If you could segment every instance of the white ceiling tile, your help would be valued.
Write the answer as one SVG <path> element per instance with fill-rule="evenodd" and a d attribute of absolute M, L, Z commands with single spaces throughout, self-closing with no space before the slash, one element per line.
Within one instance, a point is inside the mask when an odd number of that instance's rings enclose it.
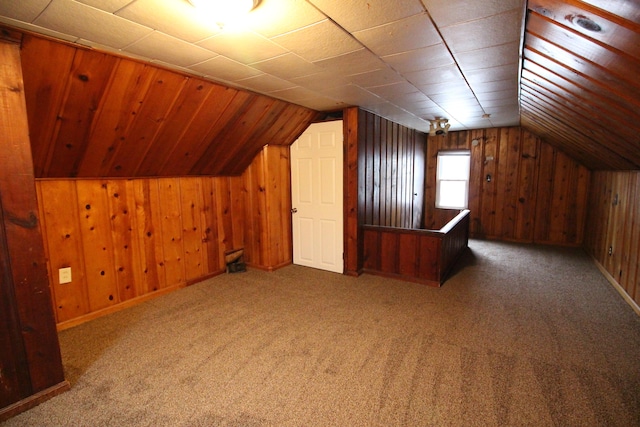
<path fill-rule="evenodd" d="M 71 42 L 76 42 L 79 40 L 77 36 L 62 33 L 46 28 L 10 18 L 0 16 L 0 22 L 13 27 L 29 31 L 40 34 L 60 40 Z"/>
<path fill-rule="evenodd" d="M 428 11 L 438 26 L 443 27 L 458 23 L 475 20 L 515 9 L 522 11 L 524 10 L 524 0 L 490 0 L 480 1 L 458 0 L 422 0 Z"/>
<path fill-rule="evenodd" d="M 229 58 L 245 64 L 249 64 L 278 56 L 287 52 L 284 48 L 258 34 L 251 32 L 230 32 L 224 31 L 212 37 L 199 42 L 196 45 L 223 55 Z"/>
<path fill-rule="evenodd" d="M 361 44 L 329 20 L 325 20 L 306 27 L 272 38 L 274 42 L 295 53 L 307 60 L 312 62 L 337 56 L 346 53 L 354 51 L 362 48 Z"/>
<path fill-rule="evenodd" d="M 289 79 L 293 82 L 300 86 L 316 91 L 320 91 L 335 87 L 349 84 L 348 78 L 342 74 L 338 74 L 331 70 L 323 70 L 322 72 L 310 75 Z"/>
<path fill-rule="evenodd" d="M 379 69 L 385 67 L 385 64 L 377 57 L 364 48 L 357 51 L 350 52 L 345 54 L 319 61 L 313 63 L 326 69 L 330 69 L 334 70 L 334 73 L 341 73 L 344 75 L 349 75 L 378 70 Z"/>
<path fill-rule="evenodd" d="M 484 93 L 476 95 L 480 103 L 487 101 L 502 99 L 513 99 L 517 98 L 518 94 L 518 89 L 517 88 L 513 89 L 510 89 Z"/>
<path fill-rule="evenodd" d="M 353 32 L 395 21 L 420 13 L 424 11 L 422 4 L 418 0 L 406 1 L 372 0 L 361 1 L 308 0 L 348 31 Z"/>
<path fill-rule="evenodd" d="M 262 74 L 252 77 L 235 81 L 241 85 L 261 93 L 269 93 L 275 91 L 280 91 L 286 89 L 295 87 L 295 84 L 268 74 Z"/>
<path fill-rule="evenodd" d="M 180 39 L 190 42 L 196 42 L 221 32 L 220 28 L 186 1 L 144 0 L 138 0 L 117 11 L 116 15 Z M 184 22 L 189 22 L 189 25 L 184 25 Z"/>
<path fill-rule="evenodd" d="M 103 11 L 69 0 L 54 0 L 34 22 L 34 24 L 67 34 L 72 34 L 84 39 L 121 49 L 151 33 L 153 30 Z"/>
<path fill-rule="evenodd" d="M 441 67 L 446 65 L 450 65 L 454 63 L 453 57 L 442 42 L 435 45 L 419 49 L 386 56 L 381 57 L 385 62 L 401 73 L 404 73 Z"/>
<path fill-rule="evenodd" d="M 410 83 L 405 81 L 395 83 L 387 84 L 379 86 L 367 87 L 367 91 L 368 90 L 373 93 L 386 99 L 392 99 L 401 98 L 424 95 L 419 92 L 415 86 Z"/>
<path fill-rule="evenodd" d="M 262 61 L 250 64 L 254 68 L 258 69 L 266 73 L 272 74 L 287 79 L 315 74 L 323 71 L 322 68 L 312 63 L 305 60 L 293 53 L 286 53 L 286 54 Z"/>
<path fill-rule="evenodd" d="M 472 86 L 474 93 L 478 94 L 482 94 L 484 93 L 510 89 L 517 89 L 519 86 L 517 75 L 509 79 L 501 80 L 497 81 L 480 83 Z"/>
<path fill-rule="evenodd" d="M 213 58 L 191 66 L 189 68 L 197 72 L 211 77 L 215 79 L 220 79 L 231 82 L 244 79 L 262 74 L 262 72 L 251 67 L 237 62 L 223 56 L 217 56 Z"/>
<path fill-rule="evenodd" d="M 0 15 L 14 19 L 27 22 L 31 22 L 36 19 L 41 12 L 45 9 L 50 2 L 50 0 L 22 0 L 18 1 L 4 1 L 0 2 Z"/>
<path fill-rule="evenodd" d="M 471 70 L 484 69 L 503 65 L 512 64 L 519 58 L 520 41 L 497 46 L 489 47 L 468 52 L 458 53 L 454 55 L 463 72 Z"/>
<path fill-rule="evenodd" d="M 362 106 L 368 106 L 382 103 L 385 100 L 362 88 L 352 84 L 347 85 L 333 88 L 325 90 L 323 93 L 328 96 L 335 99 L 340 99 L 351 105 Z"/>
<path fill-rule="evenodd" d="M 306 99 L 297 103 L 299 105 L 312 109 L 319 111 L 333 111 L 345 108 L 345 107 L 349 106 L 347 103 L 321 95 L 318 95 L 317 97 Z"/>
<path fill-rule="evenodd" d="M 519 71 L 519 62 L 512 62 L 514 63 L 494 67 L 472 70 L 464 72 L 466 79 L 472 84 L 495 81 L 512 78 L 517 80 Z"/>
<path fill-rule="evenodd" d="M 273 91 L 269 94 L 279 99 L 280 99 L 295 103 L 302 101 L 311 99 L 315 98 L 319 95 L 318 93 L 300 86 L 295 86 L 289 88 Z"/>
<path fill-rule="evenodd" d="M 132 0 L 75 0 L 78 2 L 110 13 L 114 13 L 127 5 L 132 3 Z M 137 0 L 133 0 L 134 3 Z"/>
<path fill-rule="evenodd" d="M 390 55 L 402 52 L 414 50 L 438 44 L 443 41 L 426 13 L 422 13 L 401 20 L 392 22 L 387 24 L 352 33 L 361 43 L 380 56 Z"/>
<path fill-rule="evenodd" d="M 443 83 L 444 82 L 455 82 L 464 84 L 462 73 L 459 70 L 456 65 L 451 65 L 447 66 L 414 72 L 404 74 L 408 81 L 418 86 Z"/>
<path fill-rule="evenodd" d="M 405 81 L 397 72 L 387 67 L 386 67 L 372 71 L 369 71 L 362 73 L 355 74 L 347 76 L 350 82 L 362 87 L 366 88 L 394 83 L 399 83 Z"/>
<path fill-rule="evenodd" d="M 268 38 L 296 30 L 321 21 L 327 18 L 308 2 L 297 0 L 269 0 L 260 2 L 257 8 L 248 15 L 246 19 L 248 28 Z"/>
<path fill-rule="evenodd" d="M 454 53 L 466 52 L 520 41 L 521 33 L 521 28 L 522 12 L 518 10 L 514 10 L 499 15 L 442 28 L 440 29 L 445 41 L 452 51 Z M 481 37 L 470 37 L 469 34 L 481 34 Z"/>
<path fill-rule="evenodd" d="M 159 32 L 154 32 L 148 36 L 129 46 L 124 50 L 138 55 L 145 56 L 151 59 L 172 63 L 182 67 L 186 67 L 203 62 L 216 56 L 215 53 L 197 46 L 188 43 Z"/>

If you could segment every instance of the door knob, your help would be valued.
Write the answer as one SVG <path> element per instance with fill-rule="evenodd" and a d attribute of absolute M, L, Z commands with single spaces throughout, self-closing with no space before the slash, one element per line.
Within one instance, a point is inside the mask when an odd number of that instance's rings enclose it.
<path fill-rule="evenodd" d="M 291 211 L 292 214 L 297 213 L 297 208 L 292 208 Z"/>

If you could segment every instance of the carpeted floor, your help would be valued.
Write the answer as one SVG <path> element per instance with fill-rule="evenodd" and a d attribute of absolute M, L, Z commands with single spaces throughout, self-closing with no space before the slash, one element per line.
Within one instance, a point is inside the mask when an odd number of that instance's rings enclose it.
<path fill-rule="evenodd" d="M 474 240 L 452 277 L 439 289 L 367 275 L 354 278 L 293 265 L 271 273 L 256 271 L 224 275 L 60 333 L 63 361 L 73 389 L 5 422 L 5 426 L 463 426 L 640 426 L 640 318 L 624 301 L 581 250 L 530 246 Z"/>

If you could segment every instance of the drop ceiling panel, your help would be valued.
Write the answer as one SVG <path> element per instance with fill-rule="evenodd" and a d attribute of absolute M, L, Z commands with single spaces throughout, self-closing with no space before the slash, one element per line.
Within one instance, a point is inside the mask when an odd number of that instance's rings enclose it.
<path fill-rule="evenodd" d="M 280 76 L 286 79 L 291 79 L 297 77 L 307 76 L 325 71 L 324 69 L 312 63 L 307 61 L 295 54 L 290 52 L 285 54 L 262 61 L 250 64 L 252 67 L 267 73 Z"/>
<path fill-rule="evenodd" d="M 256 69 L 232 60 L 223 56 L 217 56 L 213 58 L 191 66 L 189 68 L 201 74 L 209 76 L 213 78 L 229 81 L 244 79 L 262 74 L 262 72 Z"/>
<path fill-rule="evenodd" d="M 431 69 L 454 64 L 453 57 L 444 44 L 441 42 L 435 45 L 423 48 L 382 57 L 382 60 L 398 71 L 403 74 L 421 70 Z"/>
<path fill-rule="evenodd" d="M 43 11 L 50 2 L 50 0 L 21 0 L 20 2 L 16 1 L 6 1 L 0 2 L 0 15 L 21 21 L 31 22 L 37 18 L 39 14 Z"/>
<path fill-rule="evenodd" d="M 127 6 L 115 9 L 115 14 L 121 17 L 180 39 L 193 43 L 212 36 L 220 32 L 219 27 L 208 18 L 197 12 L 186 0 L 176 1 L 152 0 L 137 0 L 133 2 L 127 1 Z M 190 25 L 180 25 L 185 21 L 190 21 Z"/>
<path fill-rule="evenodd" d="M 105 45 L 109 45 L 116 49 L 121 49 L 139 40 L 152 32 L 152 29 L 127 20 L 106 12 L 69 0 L 54 0 L 33 23 L 40 26 L 62 33 L 71 35 Z"/>
<path fill-rule="evenodd" d="M 418 0 L 402 1 L 376 0 L 360 1 L 312 0 L 308 0 L 313 4 L 320 10 L 321 10 L 349 32 L 354 32 L 392 22 L 420 13 L 424 11 L 422 4 Z"/>
<path fill-rule="evenodd" d="M 75 0 L 79 3 L 94 7 L 110 13 L 114 13 L 127 5 L 132 3 L 132 0 Z"/>
<path fill-rule="evenodd" d="M 123 50 L 154 60 L 158 60 L 171 63 L 184 67 L 188 67 L 203 62 L 216 56 L 216 53 L 188 43 L 159 32 L 152 32 L 151 34 L 129 46 Z"/>
<path fill-rule="evenodd" d="M 279 91 L 295 87 L 295 84 L 283 79 L 267 74 L 263 74 L 248 78 L 235 81 L 242 86 L 261 93 L 269 93 L 275 91 Z"/>
<path fill-rule="evenodd" d="M 440 43 L 441 39 L 429 17 L 426 13 L 421 13 L 416 15 L 386 24 L 352 33 L 360 42 L 379 56 L 391 55 L 407 51 L 411 51 Z"/>
<path fill-rule="evenodd" d="M 360 49 L 363 47 L 347 33 L 334 25 L 330 20 L 325 20 L 297 30 L 272 38 L 274 42 L 311 62 L 333 57 Z"/>
<path fill-rule="evenodd" d="M 326 19 L 326 16 L 309 3 L 305 1 L 295 0 L 269 0 L 263 2 L 245 19 L 246 27 L 268 38 L 287 33 L 310 25 Z"/>
<path fill-rule="evenodd" d="M 439 25 L 444 27 L 465 22 L 473 21 L 512 10 L 517 10 L 522 13 L 524 6 L 524 0 L 501 0 L 479 1 L 455 0 L 422 0 L 430 14 Z"/>
<path fill-rule="evenodd" d="M 523 14 L 522 10 L 516 9 L 502 14 L 441 28 L 441 31 L 445 41 L 449 46 L 453 53 L 458 53 L 472 51 L 489 47 L 503 45 L 507 43 L 519 43 L 521 37 L 520 24 Z M 482 34 L 482 37 L 470 37 L 469 34 Z"/>
<path fill-rule="evenodd" d="M 222 32 L 210 38 L 204 40 L 197 43 L 198 46 L 225 56 L 229 58 L 245 64 L 261 61 L 288 53 L 284 48 L 269 40 L 255 33 L 248 31 L 242 32 Z M 238 46 L 244 47 L 238 50 Z"/>

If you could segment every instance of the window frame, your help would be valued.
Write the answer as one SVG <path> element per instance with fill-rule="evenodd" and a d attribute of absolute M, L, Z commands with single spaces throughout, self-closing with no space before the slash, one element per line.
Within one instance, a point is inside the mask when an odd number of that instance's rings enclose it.
<path fill-rule="evenodd" d="M 471 154 L 470 150 L 441 150 L 443 151 L 438 151 L 436 159 L 436 184 L 435 207 L 439 209 L 468 209 L 469 201 L 469 186 L 471 167 Z M 466 179 L 441 179 L 441 157 L 461 156 L 465 156 L 468 160 Z M 454 206 L 442 204 L 440 199 L 441 187 L 441 182 L 464 182 L 464 206 Z"/>

